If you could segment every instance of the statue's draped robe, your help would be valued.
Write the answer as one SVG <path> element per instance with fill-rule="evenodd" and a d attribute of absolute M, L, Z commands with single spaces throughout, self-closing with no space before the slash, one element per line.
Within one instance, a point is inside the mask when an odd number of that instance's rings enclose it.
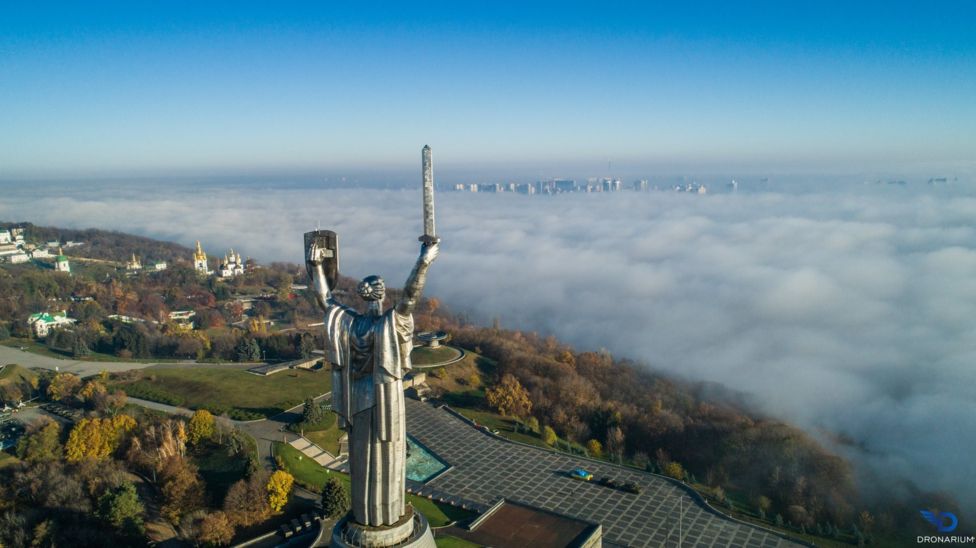
<path fill-rule="evenodd" d="M 365 315 L 331 301 L 326 310 L 325 325 L 328 357 L 332 364 L 332 395 L 333 407 L 338 416 L 339 426 L 348 430 L 352 512 L 355 521 L 365 525 L 376 526 L 395 524 L 405 514 L 405 475 L 406 439 L 404 419 L 405 412 L 402 377 L 411 367 L 410 354 L 412 347 L 413 319 L 411 314 L 403 315 L 391 309 L 380 315 Z"/>

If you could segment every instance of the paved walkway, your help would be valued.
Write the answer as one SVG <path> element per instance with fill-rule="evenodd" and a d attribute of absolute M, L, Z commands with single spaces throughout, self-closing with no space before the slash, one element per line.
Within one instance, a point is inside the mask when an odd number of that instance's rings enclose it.
<path fill-rule="evenodd" d="M 328 467 L 335 462 L 336 457 L 326 451 L 306 438 L 301 437 L 288 443 L 296 449 L 297 449 L 323 467 Z"/>
<path fill-rule="evenodd" d="M 610 543 L 627 546 L 679 546 L 693 546 L 758 548 L 796 546 L 791 542 L 763 530 L 718 516 L 702 507 L 682 488 L 665 479 L 638 471 L 508 442 L 483 433 L 447 412 L 407 398 L 408 431 L 455 467 L 427 484 L 431 488 L 489 506 L 503 497 L 582 519 L 603 524 L 604 538 Z M 569 478 L 565 473 L 577 467 L 583 467 L 598 477 L 605 476 L 624 482 L 636 482 L 643 491 L 637 495 Z"/>
<path fill-rule="evenodd" d="M 104 370 L 114 373 L 135 369 L 141 369 L 158 364 L 150 362 L 101 362 L 83 361 L 68 359 L 60 359 L 20 350 L 16 348 L 0 345 L 0 364 L 16 363 L 27 368 L 40 368 L 74 373 L 82 377 L 98 374 Z"/>

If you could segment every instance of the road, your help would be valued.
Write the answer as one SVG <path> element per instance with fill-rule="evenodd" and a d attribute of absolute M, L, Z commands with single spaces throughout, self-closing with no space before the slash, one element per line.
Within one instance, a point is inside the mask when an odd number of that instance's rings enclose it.
<path fill-rule="evenodd" d="M 83 377 L 97 374 L 104 370 L 114 373 L 135 369 L 140 369 L 158 364 L 151 362 L 101 362 L 83 361 L 68 359 L 60 359 L 20 350 L 16 348 L 0 345 L 0 363 L 4 364 L 15 363 L 28 368 L 39 368 L 70 372 Z"/>

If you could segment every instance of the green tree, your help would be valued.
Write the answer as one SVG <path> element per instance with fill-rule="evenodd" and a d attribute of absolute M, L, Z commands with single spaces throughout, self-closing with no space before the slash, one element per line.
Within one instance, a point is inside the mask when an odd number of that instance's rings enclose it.
<path fill-rule="evenodd" d="M 350 506 L 349 498 L 345 488 L 341 482 L 336 478 L 332 477 L 324 483 L 322 494 L 322 504 L 323 514 L 328 518 L 338 518 L 347 512 Z"/>
<path fill-rule="evenodd" d="M 235 349 L 237 361 L 244 362 L 251 362 L 260 361 L 261 357 L 261 350 L 259 345 L 255 339 L 251 337 L 242 337 Z"/>
<path fill-rule="evenodd" d="M 315 347 L 314 339 L 311 335 L 303 334 L 300 341 L 299 350 L 301 357 L 305 359 L 310 358 L 313 354 Z"/>
<path fill-rule="evenodd" d="M 58 460 L 62 452 L 60 441 L 61 430 L 59 424 L 53 421 L 48 421 L 20 439 L 17 446 L 17 454 L 23 460 L 32 464 L 43 462 Z"/>
<path fill-rule="evenodd" d="M 117 529 L 132 534 L 141 534 L 143 530 L 143 520 L 144 508 L 140 501 L 134 485 L 130 482 L 125 482 L 115 488 L 107 490 L 98 500 L 97 512 L 98 516 L 108 522 Z"/>
<path fill-rule="evenodd" d="M 309 425 L 319 423 L 323 418 L 322 407 L 314 402 L 313 398 L 309 397 L 304 401 L 302 418 L 302 422 Z"/>

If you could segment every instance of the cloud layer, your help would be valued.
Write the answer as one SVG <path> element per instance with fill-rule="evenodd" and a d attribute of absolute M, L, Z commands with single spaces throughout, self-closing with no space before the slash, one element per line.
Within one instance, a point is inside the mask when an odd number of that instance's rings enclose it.
<path fill-rule="evenodd" d="M 910 479 L 924 489 L 945 489 L 967 503 L 976 503 L 967 487 L 976 483 L 971 457 L 976 451 L 976 322 L 972 321 L 976 305 L 976 197 L 960 188 L 882 186 L 800 192 L 776 191 L 700 196 L 672 193 L 542 196 L 441 193 L 438 197 L 438 227 L 444 242 L 441 257 L 431 273 L 429 293 L 483 321 L 498 317 L 504 326 L 552 333 L 579 348 L 604 348 L 688 378 L 716 381 L 753 395 L 758 407 L 817 432 L 821 429 L 855 439 L 858 449 L 848 448 L 865 470 Z M 7 191 L 0 218 L 63 226 L 112 228 L 191 244 L 199 238 L 209 253 L 220 255 L 229 247 L 262 260 L 302 261 L 302 233 L 319 225 L 340 233 L 341 270 L 351 277 L 379 273 L 391 284 L 401 284 L 417 254 L 421 199 L 417 191 L 330 190 L 269 185 L 184 187 L 109 184 L 80 187 L 62 185 Z"/>

